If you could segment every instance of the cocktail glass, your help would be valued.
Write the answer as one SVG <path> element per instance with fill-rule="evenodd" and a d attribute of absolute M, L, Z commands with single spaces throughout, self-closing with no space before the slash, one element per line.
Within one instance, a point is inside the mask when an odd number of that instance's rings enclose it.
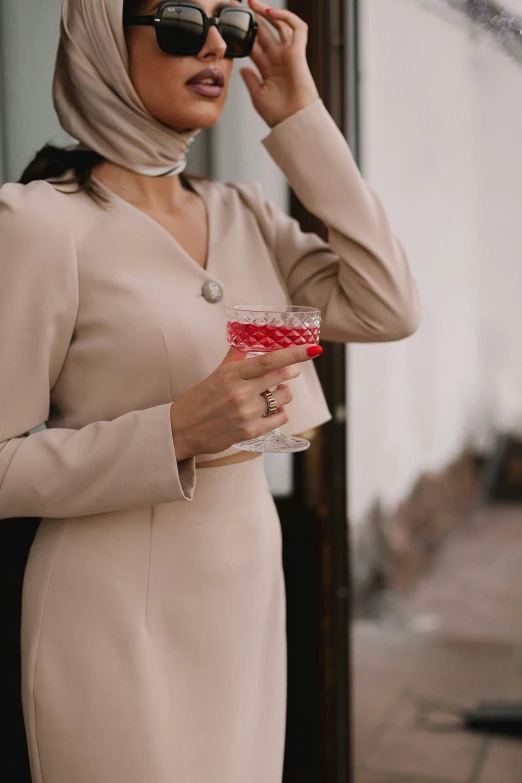
<path fill-rule="evenodd" d="M 321 316 L 320 310 L 301 306 L 288 306 L 283 309 L 270 306 L 246 306 L 227 307 L 227 338 L 230 346 L 250 357 L 258 356 L 264 353 L 280 350 L 295 345 L 319 345 Z M 303 451 L 309 448 L 310 442 L 303 438 L 283 434 L 278 428 L 263 436 L 236 444 L 235 448 L 251 452 L 290 453 Z"/>

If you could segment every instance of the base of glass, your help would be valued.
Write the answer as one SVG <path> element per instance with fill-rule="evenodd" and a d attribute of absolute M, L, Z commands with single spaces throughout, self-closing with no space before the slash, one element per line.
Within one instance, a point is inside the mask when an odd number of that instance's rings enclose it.
<path fill-rule="evenodd" d="M 234 445 L 234 448 L 246 451 L 262 453 L 294 453 L 304 451 L 310 447 L 310 443 L 308 440 L 294 436 L 284 435 L 279 430 L 276 430 L 264 436 L 242 442 Z"/>

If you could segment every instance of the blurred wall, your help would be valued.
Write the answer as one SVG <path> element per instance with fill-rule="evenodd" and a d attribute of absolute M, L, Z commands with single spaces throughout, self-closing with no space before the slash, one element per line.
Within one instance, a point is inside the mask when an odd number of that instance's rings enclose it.
<path fill-rule="evenodd" d="M 58 127 L 51 99 L 51 87 L 59 30 L 61 0 L 0 0 L 0 32 L 4 119 L 3 124 L 4 180 L 16 180 L 32 155 L 47 141 L 59 143 L 71 143 L 68 136 Z"/>
<path fill-rule="evenodd" d="M 522 407 L 519 348 L 522 337 L 522 270 L 519 247 L 522 159 L 517 148 L 522 126 L 522 70 L 491 44 L 483 42 L 451 11 L 432 13 L 415 0 L 363 0 L 361 7 L 361 129 L 363 173 L 384 200 L 395 231 L 407 249 L 422 298 L 423 322 L 417 334 L 401 343 L 349 347 L 349 504 L 351 521 L 359 524 L 376 498 L 390 508 L 405 497 L 421 472 L 442 469 L 468 444 L 487 450 L 495 430 L 514 426 Z"/>

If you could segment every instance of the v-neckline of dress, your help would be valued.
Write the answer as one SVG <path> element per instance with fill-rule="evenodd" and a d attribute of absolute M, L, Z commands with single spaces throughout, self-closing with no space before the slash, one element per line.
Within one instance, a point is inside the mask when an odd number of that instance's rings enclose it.
<path fill-rule="evenodd" d="M 195 193 L 200 197 L 203 202 L 205 209 L 207 224 L 207 244 L 206 261 L 204 266 L 198 263 L 164 226 L 145 212 L 134 205 L 112 190 L 100 180 L 93 176 L 92 179 L 108 194 L 109 198 L 136 213 L 146 221 L 153 224 L 156 230 L 164 234 L 171 243 L 183 254 L 190 264 L 200 271 L 206 279 L 210 274 L 210 263 L 212 259 L 213 241 L 213 222 L 211 218 L 211 212 L 208 201 L 204 194 L 204 189 L 196 185 L 190 175 L 183 174 L 184 176 Z"/>

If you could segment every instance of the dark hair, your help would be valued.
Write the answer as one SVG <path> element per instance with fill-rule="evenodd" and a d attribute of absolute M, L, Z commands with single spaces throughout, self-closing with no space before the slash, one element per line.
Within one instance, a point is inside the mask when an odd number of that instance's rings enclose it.
<path fill-rule="evenodd" d="M 55 180 L 60 178 L 62 184 L 77 184 L 79 190 L 83 190 L 89 196 L 99 203 L 107 202 L 106 196 L 91 178 L 94 167 L 105 159 L 99 154 L 90 150 L 70 150 L 49 144 L 45 144 L 36 154 L 22 173 L 19 182 L 24 185 L 36 180 Z M 123 7 L 123 14 L 137 14 L 144 0 L 124 0 Z M 63 175 L 69 171 L 73 172 L 69 178 L 64 179 Z"/>

